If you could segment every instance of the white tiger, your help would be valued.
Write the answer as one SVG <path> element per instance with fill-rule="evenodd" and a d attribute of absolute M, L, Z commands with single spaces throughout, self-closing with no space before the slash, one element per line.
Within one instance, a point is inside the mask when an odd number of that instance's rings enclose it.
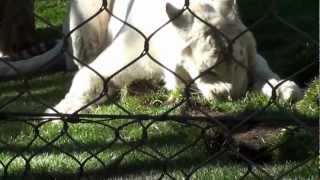
<path fill-rule="evenodd" d="M 162 78 L 167 89 L 171 91 L 184 85 L 182 81 L 188 83 L 195 79 L 194 83 L 204 97 L 209 100 L 222 97 L 231 99 L 235 99 L 243 96 L 248 88 L 248 84 L 252 81 L 254 88 L 268 96 L 272 96 L 272 87 L 283 81 L 269 67 L 265 59 L 256 53 L 255 39 L 249 30 L 233 42 L 232 54 L 228 53 L 228 40 L 232 39 L 247 29 L 238 16 L 235 0 L 191 0 L 190 9 L 199 17 L 216 28 L 211 28 L 197 18 L 187 10 L 180 14 L 185 2 L 181 0 L 123 0 L 119 1 L 113 0 L 108 0 L 104 6 L 117 17 L 127 22 L 140 31 L 125 25 L 115 17 L 110 17 L 109 13 L 104 11 L 73 32 L 69 39 L 70 46 L 69 50 L 73 56 L 81 61 L 74 61 L 80 69 L 75 76 L 69 91 L 64 98 L 53 108 L 49 108 L 46 112 L 73 113 L 100 96 L 106 86 L 115 86 L 120 88 L 129 84 L 134 80 L 141 79 Z M 71 0 L 69 14 L 64 29 L 66 34 L 72 30 L 99 11 L 103 6 L 103 0 Z M 284 81 L 275 93 L 283 100 L 297 100 L 301 98 L 302 92 L 298 86 L 292 81 Z M 153 34 L 156 30 L 170 19 L 174 20 Z M 140 59 L 121 71 L 118 71 L 138 58 Z M 170 70 L 169 71 L 153 61 L 153 58 Z M 209 73 L 199 76 L 213 66 Z M 179 74 L 178 79 L 172 72 Z M 109 79 L 108 84 L 102 78 Z M 86 62 L 89 66 L 82 66 Z M 151 37 L 146 42 L 146 37 Z M 144 51 L 147 46 L 149 51 Z M 224 33 L 225 37 L 218 32 Z"/>

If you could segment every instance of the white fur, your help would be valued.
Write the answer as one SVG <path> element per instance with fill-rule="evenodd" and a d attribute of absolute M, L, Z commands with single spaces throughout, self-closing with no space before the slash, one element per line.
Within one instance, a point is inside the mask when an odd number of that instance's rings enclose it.
<path fill-rule="evenodd" d="M 276 90 L 276 95 L 281 99 L 285 101 L 289 101 L 290 100 L 295 101 L 299 100 L 303 97 L 303 93 L 299 86 L 294 83 L 294 82 L 289 80 L 285 81 L 286 80 L 281 80 L 278 75 L 271 71 L 270 67 L 268 66 L 267 62 L 261 55 L 257 55 L 256 63 L 256 71 L 255 69 L 256 80 L 254 84 L 254 88 L 261 91 L 261 92 L 269 97 L 273 96 L 272 95 L 273 88 L 280 84 L 280 85 Z"/>
<path fill-rule="evenodd" d="M 47 112 L 73 113 L 83 107 L 103 93 L 104 87 L 112 84 L 120 88 L 129 84 L 133 81 L 139 79 L 163 78 L 167 89 L 174 90 L 181 84 L 180 80 L 188 83 L 197 77 L 194 83 L 206 99 L 213 99 L 222 97 L 232 99 L 241 97 L 246 91 L 250 80 L 254 81 L 254 86 L 268 96 L 271 96 L 272 89 L 268 85 L 267 80 L 274 86 L 281 81 L 277 75 L 271 71 L 267 63 L 260 55 L 256 55 L 255 41 L 253 35 L 249 32 L 242 35 L 233 45 L 233 56 L 242 66 L 238 65 L 229 55 L 219 60 L 219 53 L 226 52 L 227 40 L 213 31 L 206 25 L 195 18 L 190 13 L 186 12 L 184 14 L 158 32 L 149 41 L 149 54 L 163 65 L 179 75 L 180 79 L 157 64 L 144 53 L 145 41 L 141 34 L 123 24 L 114 18 L 110 18 L 106 13 L 101 14 L 80 29 L 71 34 L 70 40 L 73 56 L 77 57 L 82 63 L 76 62 L 80 69 L 73 79 L 71 88 L 63 100 Z M 113 14 L 139 29 L 147 38 L 159 27 L 177 14 L 175 10 L 183 7 L 184 0 L 135 0 L 131 7 L 130 0 L 123 0 L 119 1 L 109 1 L 109 7 Z M 236 13 L 234 0 L 200 0 L 191 2 L 191 9 L 200 17 L 222 32 L 230 39 L 247 29 Z M 100 0 L 72 0 L 69 16 L 65 28 L 65 33 L 71 30 L 98 11 L 102 4 Z M 285 100 L 300 98 L 301 91 L 298 86 L 291 81 L 287 81 L 280 86 L 277 91 L 278 95 Z M 197 78 L 201 73 L 221 61 L 223 61 L 213 69 L 211 73 Z M 118 71 L 140 56 L 139 60 L 122 71 Z M 187 72 L 187 76 L 179 72 L 179 68 Z M 110 81 L 102 80 L 101 75 L 105 80 L 112 76 Z M 168 2 L 173 6 L 165 7 Z M 88 63 L 88 67 L 81 64 Z"/>

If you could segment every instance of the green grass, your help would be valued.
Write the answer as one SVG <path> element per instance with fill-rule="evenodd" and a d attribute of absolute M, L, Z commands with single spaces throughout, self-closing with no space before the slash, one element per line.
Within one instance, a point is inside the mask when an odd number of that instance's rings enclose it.
<path fill-rule="evenodd" d="M 46 20 L 46 22 L 45 22 L 41 19 L 37 18 L 36 21 L 36 27 L 39 28 L 43 28 L 47 27 L 47 22 L 49 22 L 53 25 L 56 26 L 60 26 L 63 22 L 65 16 L 67 12 L 67 8 L 68 1 L 66 0 L 56 0 L 52 1 L 40 0 L 35 0 L 35 13 L 39 16 Z"/>
<path fill-rule="evenodd" d="M 320 83 L 319 79 L 316 79 L 312 81 L 312 82 L 309 86 L 309 87 L 305 93 L 305 95 L 304 100 L 298 103 L 297 106 L 300 111 L 310 116 L 318 117 L 319 115 L 319 103 L 320 99 L 319 95 L 320 89 Z"/>
<path fill-rule="evenodd" d="M 127 179 L 157 179 L 166 171 L 165 180 L 170 176 L 180 179 L 196 170 L 191 179 L 238 179 L 244 176 L 248 170 L 248 164 L 243 159 L 239 159 L 236 148 L 204 164 L 208 160 L 215 154 L 207 148 L 202 129 L 207 123 L 191 121 L 187 123 L 170 120 L 152 122 L 151 120 L 139 121 L 131 119 L 83 118 L 81 123 L 46 123 L 33 119 L 28 119 L 28 123 L 22 122 L 23 118 L 6 118 L 0 115 L 0 177 L 4 176 L 4 168 L 8 173 L 8 179 L 20 179 L 26 169 L 30 170 L 32 179 L 52 179 L 56 178 L 65 179 L 78 172 L 82 164 L 83 171 L 94 179 L 107 177 Z M 262 179 L 269 179 L 268 175 L 264 173 L 262 169 L 275 178 L 279 178 L 283 175 L 288 179 L 317 179 L 319 170 L 317 153 L 318 147 L 314 147 L 317 134 L 303 128 L 298 129 L 294 126 L 285 126 L 284 130 L 279 133 L 274 133 L 272 140 L 267 142 L 269 148 L 284 144 L 272 152 L 272 161 L 259 164 L 251 171 Z M 17 112 L 42 113 L 47 107 L 55 104 L 63 97 L 70 85 L 72 73 L 59 73 L 54 75 L 31 78 L 26 81 L 9 81 L 0 83 L 0 112 Z M 259 47 L 268 58 L 273 69 L 283 75 L 288 75 L 315 59 L 313 53 L 314 47 L 306 47 L 304 39 L 289 29 L 279 25 L 280 29 L 273 28 L 277 23 L 270 19 L 253 30 L 258 40 Z M 126 115 L 126 112 L 113 103 L 120 105 L 132 114 L 142 114 L 159 115 L 166 112 L 175 105 L 166 101 L 170 95 L 161 87 L 139 82 L 135 87 L 120 91 L 121 97 L 94 108 L 91 113 L 97 115 Z M 258 115 L 256 119 L 279 121 L 296 121 L 292 116 L 297 117 L 304 123 L 312 122 L 319 117 L 319 80 L 314 80 L 308 84 L 315 76 L 314 70 L 309 70 L 295 77 L 301 84 L 307 83 L 308 87 L 304 99 L 296 104 L 280 103 L 271 105 L 262 113 Z M 222 101 L 206 102 L 196 94 L 192 98 L 192 107 L 183 106 L 171 112 L 170 115 L 179 115 L 184 112 L 193 115 L 202 115 L 199 111 L 194 112 L 196 108 L 214 115 L 236 115 L 244 112 L 251 113 L 268 105 L 269 99 L 257 93 L 250 92 L 243 98 L 236 101 Z M 281 15 L 304 30 L 316 40 L 317 34 L 313 20 L 301 20 L 300 15 L 304 17 L 316 17 L 310 9 L 315 8 L 311 2 L 302 5 L 297 2 L 292 3 L 285 1 L 291 8 L 281 5 Z M 37 14 L 49 20 L 56 27 L 61 27 L 66 10 L 67 0 L 48 1 L 44 0 L 35 1 Z M 243 15 L 247 24 L 253 23 L 264 12 L 267 1 L 257 3 L 252 0 L 248 0 L 241 6 Z M 42 32 L 46 27 L 45 23 L 37 21 L 38 32 L 47 38 L 55 32 Z M 287 45 L 298 44 L 284 53 Z M 245 179 L 258 179 L 250 173 Z M 180 93 L 175 93 L 177 99 L 183 100 Z M 185 147 L 186 151 L 177 153 Z M 318 127 L 313 129 L 318 132 Z M 295 39 L 295 43 L 290 42 Z M 30 163 L 30 167 L 25 166 Z"/>
<path fill-rule="evenodd" d="M 169 157 L 168 172 L 173 177 L 181 178 L 192 171 L 212 156 L 206 147 L 201 131 L 204 124 L 190 121 L 187 125 L 182 122 L 166 121 L 161 122 L 127 120 L 123 119 L 108 120 L 99 118 L 85 119 L 80 123 L 73 124 L 51 123 L 45 123 L 31 120 L 26 124 L 14 118 L 5 121 L 1 120 L 0 131 L 0 159 L 3 164 L 9 165 L 8 171 L 10 179 L 20 177 L 25 169 L 26 162 L 30 162 L 30 169 L 35 179 L 46 177 L 50 174 L 57 177 L 69 175 L 78 172 L 80 164 L 84 164 L 83 171 L 92 175 L 102 173 L 111 168 L 113 173 L 109 176 L 137 178 L 153 178 L 160 177 L 164 168 L 163 163 Z M 17 112 L 43 112 L 45 107 L 36 102 L 42 101 L 52 105 L 60 99 L 69 85 L 71 74 L 59 74 L 31 79 L 28 83 L 32 89 L 28 92 L 35 96 L 36 100 L 26 95 L 1 110 Z M 315 153 L 310 145 L 314 142 L 303 144 L 295 142 L 306 142 L 314 139 L 314 135 L 308 136 L 303 132 L 292 137 L 287 133 L 279 134 L 276 142 L 270 143 L 270 147 L 286 141 L 286 146 L 275 151 L 275 162 L 258 165 L 271 175 L 277 177 L 293 168 L 298 164 L 303 163 L 303 159 L 312 157 Z M 148 87 L 152 90 L 138 91 L 132 88 L 122 92 L 122 97 L 114 101 L 133 114 L 149 114 L 156 115 L 167 111 L 173 105 L 165 102 L 169 95 L 161 88 L 152 87 L 149 83 Z M 223 156 L 210 161 L 193 174 L 194 179 L 236 179 L 244 176 L 247 171 L 247 166 L 244 162 L 234 161 L 231 154 L 236 152 L 228 152 Z M 267 104 L 268 98 L 255 93 L 250 93 L 244 98 L 234 102 L 228 101 L 205 102 L 198 96 L 193 97 L 194 105 L 201 106 L 203 110 L 230 114 L 254 110 Z M 261 118 L 266 116 L 279 118 L 279 122 L 289 117 L 285 112 L 299 116 L 304 112 L 309 112 L 310 108 L 298 105 L 289 107 L 280 104 L 280 109 L 275 106 L 270 107 L 266 113 L 262 114 Z M 285 177 L 315 178 L 317 174 L 316 161 L 315 158 Z M 1 101 L 12 99 L 16 94 L 16 87 L 20 86 L 19 91 L 25 89 L 22 82 L 10 81 L 12 82 L 0 83 Z M 94 114 L 126 115 L 126 113 L 112 103 L 101 105 L 93 110 Z M 297 153 L 283 159 L 283 153 L 292 151 L 297 148 L 301 150 Z M 252 171 L 259 176 L 267 178 L 267 174 L 257 168 Z M 305 121 L 316 118 L 316 113 L 305 113 Z M 314 102 L 313 98 L 306 97 L 300 104 Z M 295 160 L 294 156 L 309 153 L 301 160 Z M 185 151 L 175 156 L 178 151 L 192 144 L 194 144 Z M 180 108 L 171 114 L 178 114 L 185 108 Z M 144 131 L 140 123 L 146 127 L 147 139 L 144 135 Z M 250 174 L 247 179 L 256 179 L 255 175 Z M 117 166 L 112 163 L 122 158 Z M 318 106 L 311 110 L 319 112 Z M 3 168 L 0 168 L 0 176 L 3 172 Z M 147 140 L 144 144 L 140 144 L 143 140 Z M 100 163 L 96 158 L 100 159 L 104 164 Z M 140 84 L 140 90 L 145 88 Z M 119 136 L 114 132 L 119 131 Z M 147 156 L 144 152 L 150 153 Z"/>
<path fill-rule="evenodd" d="M 62 25 L 68 9 L 67 6 L 69 2 L 70 1 L 64 0 L 54 0 L 50 1 L 44 0 L 36 0 L 34 1 L 35 7 L 35 14 L 37 15 L 36 20 L 36 24 L 37 32 L 36 37 L 38 41 L 46 41 L 49 39 L 61 38 L 62 36 Z"/>

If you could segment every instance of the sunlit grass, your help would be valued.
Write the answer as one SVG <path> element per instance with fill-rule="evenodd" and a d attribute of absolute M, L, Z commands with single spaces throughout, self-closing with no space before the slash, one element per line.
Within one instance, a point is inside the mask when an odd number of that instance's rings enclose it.
<path fill-rule="evenodd" d="M 43 28 L 48 27 L 47 24 L 48 22 L 53 25 L 55 26 L 59 26 L 63 23 L 67 10 L 67 6 L 69 2 L 66 0 L 54 0 L 50 1 L 44 0 L 35 0 L 35 13 L 43 19 L 36 18 L 36 24 L 37 28 Z M 44 19 L 45 21 L 42 20 Z"/>
<path fill-rule="evenodd" d="M 169 167 L 170 176 L 180 178 L 192 172 L 194 168 L 207 160 L 212 155 L 207 151 L 204 141 L 202 131 L 203 124 L 190 121 L 185 123 L 163 120 L 156 122 L 148 120 L 141 121 L 132 119 L 85 118 L 79 123 L 47 123 L 29 120 L 27 124 L 16 119 L 1 120 L 0 131 L 0 161 L 10 167 L 6 170 L 12 178 L 22 175 L 26 167 L 26 162 L 30 163 L 30 169 L 34 175 L 57 174 L 73 174 L 78 172 L 81 166 L 84 172 L 88 173 L 106 168 L 122 168 L 125 176 L 136 177 L 160 177 L 163 170 L 163 163 L 170 161 Z M 148 91 L 136 93 L 130 88 L 119 93 L 121 97 L 105 104 L 100 105 L 93 109 L 92 113 L 103 115 L 126 115 L 119 105 L 134 115 L 141 114 L 160 115 L 170 109 L 174 105 L 165 101 L 169 96 L 168 92 L 160 88 L 152 88 Z M 206 111 L 225 113 L 229 114 L 255 110 L 267 105 L 269 99 L 257 93 L 249 93 L 247 96 L 237 101 L 223 101 L 207 102 L 197 95 L 192 98 L 192 102 Z M 52 76 L 36 78 L 28 81 L 31 87 L 30 94 L 35 94 L 37 98 L 49 105 L 53 105 L 62 97 L 69 85 L 71 75 L 60 73 Z M 222 156 L 209 162 L 193 174 L 193 178 L 207 179 L 214 178 L 239 178 L 247 172 L 247 163 L 239 163 Z M 291 113 L 305 114 L 306 120 L 315 118 L 314 114 L 309 113 L 309 108 L 294 105 L 290 107 L 280 103 L 280 108 L 273 106 L 260 116 L 280 117 L 279 120 L 291 117 L 284 113 L 282 108 Z M 2 110 L 14 112 L 42 112 L 45 108 L 27 94 Z M 280 163 L 262 165 L 262 169 L 267 169 L 271 176 L 279 176 L 287 170 L 294 167 L 298 162 L 292 161 L 284 164 Z M 23 84 L 22 82 L 0 83 L 1 95 L 1 103 L 4 99 L 8 100 L 14 97 L 17 86 Z M 296 176 L 303 177 L 315 177 L 316 169 L 309 165 L 304 165 L 301 170 L 297 170 Z M 295 138 L 280 135 L 278 142 L 289 139 L 294 142 Z M 186 109 L 181 107 L 171 113 L 178 115 Z M 301 133 L 299 139 L 305 137 L 305 143 L 313 136 L 305 136 Z M 264 177 L 269 176 L 256 169 L 258 175 Z M 295 143 L 290 143 L 289 150 L 296 148 Z M 300 104 L 308 100 L 312 101 L 315 99 L 306 97 Z M 111 176 L 122 176 L 117 171 Z M 255 179 L 255 175 L 249 175 L 248 179 Z M 185 152 L 177 153 L 185 148 Z M 277 145 L 273 141 L 270 145 Z M 294 177 L 290 172 L 289 177 Z M 292 109 L 301 108 L 293 111 Z"/>

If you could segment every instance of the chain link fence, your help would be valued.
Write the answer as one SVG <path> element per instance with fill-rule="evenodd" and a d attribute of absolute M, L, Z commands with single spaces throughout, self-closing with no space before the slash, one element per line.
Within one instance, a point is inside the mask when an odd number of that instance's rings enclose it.
<path fill-rule="evenodd" d="M 295 78 L 317 66 L 319 45 L 318 41 L 282 17 L 278 11 L 280 1 L 269 1 L 264 15 L 250 23 L 247 29 L 231 40 L 214 26 L 197 15 L 189 6 L 190 2 L 186 0 L 183 8 L 176 18 L 187 12 L 191 14 L 227 43 L 220 53 L 222 58 L 232 54 L 234 44 L 249 31 L 253 31 L 267 21 L 277 22 L 309 43 L 309 49 L 316 54 L 313 60 L 286 77 L 284 81 L 274 87 L 272 97 L 265 100 L 253 109 L 242 109 L 238 113 L 219 112 L 198 97 L 193 87 L 196 80 L 205 76 L 223 62 L 223 58 L 189 82 L 185 82 L 178 74 L 162 64 L 149 52 L 148 42 L 166 26 L 167 22 L 148 37 L 138 29 L 121 19 L 109 9 L 109 0 L 102 0 L 102 7 L 91 17 L 65 35 L 57 31 L 63 38 L 64 45 L 63 52 L 72 56 L 67 47 L 69 36 L 101 13 L 107 13 L 141 35 L 145 41 L 145 48 L 141 55 L 112 75 L 106 78 L 78 57 L 72 57 L 99 76 L 105 88 L 98 97 L 80 110 L 95 104 L 103 98 L 107 99 L 107 107 L 101 106 L 92 109 L 92 113 L 56 114 L 44 114 L 44 110 L 53 106 L 62 95 L 68 85 L 66 79 L 70 81 L 70 72 L 49 76 L 34 77 L 36 72 L 27 73 L 16 66 L 9 59 L 1 58 L 0 62 L 10 68 L 17 76 L 16 82 L 8 81 L 1 83 L 2 94 L 0 101 L 0 179 L 287 179 L 317 179 L 318 166 L 318 122 L 315 115 L 310 117 L 296 111 L 293 104 L 279 102 L 275 92 L 285 81 Z M 124 93 L 141 98 L 143 92 L 154 94 L 142 100 L 137 100 L 131 105 L 130 98 L 123 100 L 121 98 L 108 95 L 108 85 L 111 79 L 137 62 L 144 56 L 148 56 L 152 61 L 173 74 L 185 83 L 185 87 L 176 102 L 166 103 L 167 94 L 160 88 L 147 82 L 135 84 Z M 37 19 L 48 25 L 52 29 L 57 29 L 45 18 L 35 14 Z M 231 56 L 231 63 L 247 70 L 246 66 Z M 50 65 L 51 61 L 40 65 L 38 71 Z M 63 120 L 57 123 L 56 119 Z"/>

